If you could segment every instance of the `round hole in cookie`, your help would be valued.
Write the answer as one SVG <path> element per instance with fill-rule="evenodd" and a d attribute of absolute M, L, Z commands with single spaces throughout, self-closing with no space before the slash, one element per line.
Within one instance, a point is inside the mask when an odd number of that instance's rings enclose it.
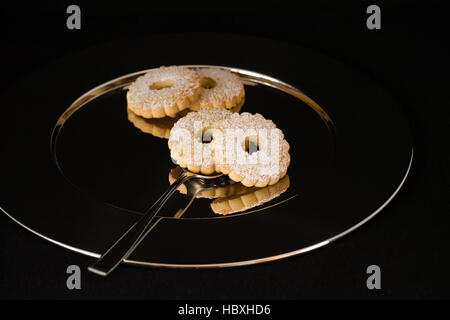
<path fill-rule="evenodd" d="M 165 80 L 163 81 L 157 81 L 152 83 L 149 87 L 152 90 L 160 90 L 165 88 L 169 88 L 173 86 L 173 81 L 171 80 Z"/>
<path fill-rule="evenodd" d="M 201 77 L 200 83 L 201 87 L 205 89 L 211 89 L 215 87 L 217 85 L 215 81 L 211 78 L 207 77 L 203 77 L 202 79 Z"/>
<path fill-rule="evenodd" d="M 260 150 L 259 145 L 258 137 L 256 136 L 247 136 L 244 141 L 244 151 L 250 154 L 251 156 L 251 154 Z"/>
<path fill-rule="evenodd" d="M 204 128 L 202 131 L 201 142 L 205 144 L 206 144 L 210 143 L 213 139 L 213 133 L 212 129 L 208 128 Z"/>

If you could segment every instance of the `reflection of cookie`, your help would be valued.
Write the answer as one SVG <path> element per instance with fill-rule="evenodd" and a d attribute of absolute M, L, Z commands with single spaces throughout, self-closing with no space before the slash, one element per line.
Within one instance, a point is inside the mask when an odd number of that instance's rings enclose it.
<path fill-rule="evenodd" d="M 262 115 L 258 114 L 243 113 L 241 114 L 233 114 L 219 122 L 215 122 L 215 129 L 211 145 L 214 156 L 214 161 L 216 166 L 216 170 L 228 175 L 233 180 L 239 182 L 249 187 L 253 186 L 260 187 L 274 184 L 281 178 L 285 176 L 290 162 L 289 145 L 285 139 L 281 130 L 270 120 L 265 119 Z"/>
<path fill-rule="evenodd" d="M 220 198 L 211 202 L 211 207 L 214 213 L 224 215 L 232 213 L 241 212 L 260 205 L 272 200 L 282 194 L 288 189 L 290 184 L 289 178 L 286 174 L 286 176 L 273 185 L 270 185 L 263 188 L 259 188 L 253 187 L 248 189 L 242 193 L 228 197 Z"/>
<path fill-rule="evenodd" d="M 200 76 L 194 71 L 184 67 L 174 66 L 169 67 L 161 67 L 157 69 L 152 69 L 144 75 L 137 78 L 128 88 L 127 97 L 128 107 L 136 114 L 146 118 L 161 118 L 167 116 L 175 116 L 178 112 L 187 108 L 197 99 L 200 92 Z"/>
<path fill-rule="evenodd" d="M 196 195 L 196 198 L 201 198 L 214 199 L 210 205 L 213 212 L 217 214 L 224 215 L 244 211 L 259 206 L 276 198 L 286 191 L 290 185 L 289 177 L 286 175 L 276 183 L 262 188 L 254 187 L 247 187 L 240 183 L 236 183 L 221 187 L 207 189 L 200 192 Z M 171 185 L 179 176 L 183 172 L 182 168 L 179 166 L 170 170 L 169 177 L 169 181 Z M 182 194 L 187 194 L 187 189 L 185 184 L 181 184 L 177 190 Z"/>
<path fill-rule="evenodd" d="M 174 124 L 178 120 L 189 112 L 188 108 L 182 111 L 174 118 L 169 117 L 148 119 L 142 117 L 137 115 L 132 111 L 127 107 L 128 119 L 135 127 L 139 129 L 145 133 L 151 134 L 157 137 L 162 138 L 169 139 L 170 131 Z"/>
<path fill-rule="evenodd" d="M 210 174 L 216 171 L 214 159 L 210 145 L 212 140 L 208 141 L 207 137 L 211 138 L 211 129 L 217 121 L 223 120 L 233 114 L 229 111 L 224 109 L 202 109 L 196 112 L 191 112 L 176 122 L 170 133 L 168 144 L 171 154 L 172 159 L 176 161 L 178 165 L 192 172 L 206 174 Z"/>
<path fill-rule="evenodd" d="M 233 107 L 229 109 L 228 110 L 233 113 L 239 113 L 241 109 L 245 102 L 245 96 L 240 103 Z"/>
<path fill-rule="evenodd" d="M 205 108 L 223 108 L 230 109 L 242 103 L 245 97 L 244 85 L 238 76 L 227 70 L 211 68 L 205 68 L 196 70 L 200 77 L 201 89 L 199 98 L 194 102 L 190 108 L 193 110 L 197 110 Z"/>
<path fill-rule="evenodd" d="M 249 187 L 246 187 L 240 183 L 232 183 L 223 187 L 219 187 L 207 189 L 200 192 L 196 195 L 196 198 L 205 198 L 212 199 L 230 196 L 240 194 L 246 191 Z M 183 171 L 181 167 L 178 166 L 170 170 L 169 177 L 169 181 L 171 185 L 179 176 Z M 185 185 L 181 184 L 177 189 L 181 194 L 187 194 L 187 190 Z"/>
<path fill-rule="evenodd" d="M 139 129 L 143 132 L 161 138 L 169 139 L 171 129 L 178 120 L 186 115 L 187 113 L 192 112 L 190 109 L 186 109 L 178 113 L 174 118 L 170 117 L 158 118 L 144 118 L 135 114 L 130 108 L 127 108 L 128 119 L 135 127 Z M 228 110 L 231 112 L 239 112 L 242 107 L 244 103 L 245 98 L 241 103 Z"/>

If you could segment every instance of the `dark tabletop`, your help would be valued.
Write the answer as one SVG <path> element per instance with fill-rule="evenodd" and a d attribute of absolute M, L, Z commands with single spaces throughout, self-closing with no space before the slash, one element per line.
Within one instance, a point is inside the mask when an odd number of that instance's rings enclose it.
<path fill-rule="evenodd" d="M 282 6 L 274 9 L 243 7 L 241 13 L 226 8 L 221 11 L 156 8 L 145 10 L 138 6 L 121 7 L 111 3 L 106 6 L 89 4 L 81 5 L 83 18 L 82 29 L 69 31 L 65 26 L 67 2 L 30 8 L 7 7 L 2 13 L 3 44 L 1 54 L 2 86 L 6 92 L 27 75 L 64 57 L 102 43 L 167 33 L 206 32 L 211 38 L 222 32 L 230 39 L 243 36 L 262 37 L 298 46 L 328 56 L 369 77 L 398 103 L 410 124 L 414 138 L 415 160 L 407 182 L 394 200 L 372 221 L 348 236 L 331 245 L 308 254 L 261 265 L 219 270 L 180 270 L 146 269 L 129 266 L 122 266 L 106 279 L 87 272 L 86 267 L 94 260 L 56 246 L 28 232 L 4 215 L 0 215 L 0 297 L 5 298 L 213 298 L 249 298 L 449 298 L 450 282 L 447 244 L 450 182 L 448 130 L 450 122 L 447 94 L 448 52 L 445 43 L 449 29 L 444 11 L 438 3 L 425 5 L 409 2 L 380 4 L 382 11 L 382 30 L 368 30 L 365 24 L 367 3 L 349 5 L 320 3 L 293 8 Z M 382 290 L 368 290 L 366 286 L 366 267 L 375 264 L 381 267 L 382 274 Z M 70 265 L 80 265 L 82 272 L 82 290 L 68 290 L 66 286 L 66 268 Z M 9 128 L 2 126 L 2 137 L 7 137 Z M 85 90 L 91 88 L 87 78 Z"/>

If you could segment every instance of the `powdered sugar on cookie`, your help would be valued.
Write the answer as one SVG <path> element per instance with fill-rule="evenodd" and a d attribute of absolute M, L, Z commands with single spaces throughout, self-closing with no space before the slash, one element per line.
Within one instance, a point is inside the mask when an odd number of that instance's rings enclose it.
<path fill-rule="evenodd" d="M 207 130 L 213 130 L 216 123 L 223 120 L 232 115 L 230 111 L 223 109 L 217 109 L 203 109 L 197 112 L 191 112 L 176 122 L 170 133 L 168 144 L 171 151 L 171 157 L 181 166 L 193 172 L 200 172 L 205 174 L 209 174 L 216 171 L 213 153 L 211 149 L 210 141 L 204 141 L 206 136 L 212 137 L 213 132 Z"/>
<path fill-rule="evenodd" d="M 225 108 L 229 109 L 241 103 L 245 98 L 245 92 L 243 83 L 238 76 L 227 70 L 212 68 L 203 68 L 201 69 L 195 69 L 201 78 L 201 86 L 200 95 L 198 99 L 190 108 L 194 110 L 198 110 L 204 108 Z"/>
<path fill-rule="evenodd" d="M 200 76 L 194 71 L 185 67 L 175 66 L 169 66 L 151 70 L 144 75 L 138 78 L 129 86 L 127 96 L 128 106 L 135 114 L 148 118 L 158 118 L 166 116 L 173 116 L 180 111 L 189 107 L 197 99 L 200 92 Z"/>
<path fill-rule="evenodd" d="M 285 139 L 281 130 L 270 120 L 265 119 L 261 114 L 255 114 L 243 113 L 239 115 L 233 115 L 225 119 L 217 124 L 217 129 L 211 146 L 214 152 L 216 166 L 220 172 L 228 174 L 232 180 L 238 181 L 247 186 L 256 186 L 261 187 L 274 184 L 285 175 L 290 162 L 289 145 Z"/>

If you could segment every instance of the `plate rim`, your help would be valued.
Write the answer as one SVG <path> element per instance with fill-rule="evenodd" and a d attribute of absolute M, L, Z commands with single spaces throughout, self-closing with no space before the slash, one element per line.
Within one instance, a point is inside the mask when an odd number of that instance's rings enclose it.
<path fill-rule="evenodd" d="M 315 250 L 333 242 L 341 238 L 362 226 L 373 218 L 380 212 L 393 200 L 404 184 L 409 174 L 413 162 L 414 154 L 414 148 L 411 144 L 411 152 L 408 166 L 400 183 L 389 197 L 374 211 L 359 222 L 339 233 L 315 244 L 291 251 L 267 257 L 231 262 L 204 264 L 180 264 L 148 262 L 126 259 L 122 261 L 127 264 L 152 267 L 161 267 L 179 269 L 194 269 L 217 268 L 232 267 L 250 265 L 273 261 L 298 255 Z M 64 175 L 57 161 L 55 145 L 59 132 L 67 119 L 75 112 L 81 108 L 86 104 L 99 96 L 115 89 L 125 86 L 130 82 L 104 90 L 99 93 L 99 90 L 120 80 L 134 76 L 137 76 L 156 68 L 150 68 L 120 76 L 97 86 L 87 91 L 81 95 L 67 108 L 62 112 L 54 126 L 50 140 L 50 150 L 52 157 L 60 172 Z M 257 72 L 239 68 L 223 66 L 205 65 L 184 65 L 184 67 L 193 68 L 214 68 L 225 69 L 238 74 L 251 77 L 259 77 L 262 82 L 254 79 L 254 82 L 266 85 L 280 90 L 279 84 L 287 90 L 291 90 L 304 97 L 307 101 L 297 97 L 314 109 L 324 122 L 328 129 L 334 133 L 334 125 L 332 119 L 325 110 L 312 99 L 300 90 L 293 86 L 276 78 Z M 0 210 L 15 222 L 27 230 L 40 237 L 64 248 L 90 257 L 99 258 L 101 254 L 82 249 L 51 238 L 29 227 L 10 214 L 0 206 Z M 96 91 L 98 95 L 93 95 Z"/>

